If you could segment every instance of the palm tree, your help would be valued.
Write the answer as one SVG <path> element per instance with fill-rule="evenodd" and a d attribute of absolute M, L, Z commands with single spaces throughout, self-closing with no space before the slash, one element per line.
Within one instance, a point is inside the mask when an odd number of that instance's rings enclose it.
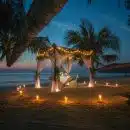
<path fill-rule="evenodd" d="M 4 1 L 0 1 L 0 19 L 1 17 L 0 24 L 0 32 L 1 30 L 5 33 L 10 31 L 12 34 L 10 35 L 14 35 L 18 37 L 15 40 L 15 44 L 11 45 L 11 51 L 8 51 L 8 57 L 6 58 L 7 66 L 9 66 L 9 67 L 13 64 L 32 42 L 31 42 L 37 35 L 52 19 L 57 13 L 61 11 L 62 7 L 64 6 L 67 1 L 68 0 L 56 0 L 58 1 L 52 0 L 33 0 L 33 1 L 29 10 L 27 13 L 25 13 L 24 4 L 23 4 L 25 0 L 2 0 Z"/>
<path fill-rule="evenodd" d="M 26 35 L 26 33 L 24 31 L 26 28 L 24 20 L 25 13 L 22 0 L 11 0 L 13 1 L 8 0 L 4 0 L 0 2 L 0 8 L 1 6 L 0 11 L 1 11 L 0 16 L 1 17 L 4 19 L 0 20 L 0 45 L 1 61 L 5 56 L 7 63 L 10 59 L 10 56 L 13 55 L 13 49 L 16 44 L 19 38 L 19 40 L 25 39 L 22 37 Z"/>
<path fill-rule="evenodd" d="M 115 35 L 106 27 L 102 28 L 97 34 L 94 30 L 94 29 L 93 25 L 88 21 L 84 19 L 85 20 L 81 20 L 81 23 L 79 27 L 79 30 L 73 31 L 75 30 L 70 30 L 67 32 L 67 36 L 65 38 L 67 41 L 67 45 L 71 46 L 73 48 L 77 48 L 83 50 L 87 50 L 87 51 L 92 50 L 95 52 L 91 58 L 92 66 L 93 67 L 89 68 L 90 74 L 90 78 L 92 81 L 94 74 L 95 71 L 99 65 L 104 65 L 104 63 L 108 63 L 116 61 L 118 59 L 118 55 L 120 51 L 120 44 L 119 38 Z M 81 64 L 83 64 L 83 58 L 79 56 L 78 57 L 78 62 Z M 110 55 L 106 54 L 109 50 L 111 53 Z"/>

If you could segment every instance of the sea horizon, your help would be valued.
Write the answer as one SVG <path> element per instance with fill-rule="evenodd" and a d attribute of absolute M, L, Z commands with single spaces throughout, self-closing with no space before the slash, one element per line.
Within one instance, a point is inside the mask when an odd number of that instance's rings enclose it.
<path fill-rule="evenodd" d="M 1 69 L 0 67 L 0 88 L 3 87 L 15 87 L 19 85 L 25 84 L 26 85 L 30 84 L 34 84 L 35 80 L 35 75 L 36 69 L 22 69 L 24 68 L 20 69 Z M 52 74 L 52 70 L 50 69 L 45 69 L 45 70 L 41 72 L 40 78 L 41 80 L 41 84 L 48 83 L 52 82 L 51 81 L 50 78 Z M 113 74 L 115 73 L 109 74 L 105 74 L 97 73 L 96 76 L 96 78 L 111 79 L 115 79 L 115 80 L 117 79 L 124 78 L 124 74 Z M 82 69 L 82 71 L 77 69 L 76 71 L 76 69 L 72 69 L 72 72 L 71 70 L 70 74 L 72 77 L 76 77 L 78 75 L 79 78 L 86 77 L 86 81 L 88 78 L 88 72 L 87 70 L 83 71 Z"/>

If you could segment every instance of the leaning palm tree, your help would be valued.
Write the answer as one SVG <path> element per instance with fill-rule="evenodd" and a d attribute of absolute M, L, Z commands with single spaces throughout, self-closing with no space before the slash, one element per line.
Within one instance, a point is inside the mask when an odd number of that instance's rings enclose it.
<path fill-rule="evenodd" d="M 67 41 L 67 45 L 71 46 L 73 48 L 78 48 L 82 50 L 88 50 L 86 51 L 92 50 L 95 52 L 91 58 L 91 64 L 92 64 L 90 68 L 89 67 L 90 75 L 90 80 L 93 81 L 94 71 L 95 73 L 96 68 L 100 65 L 104 65 L 104 63 L 108 63 L 116 61 L 118 59 L 118 55 L 120 51 L 120 42 L 118 37 L 112 33 L 109 29 L 105 27 L 103 28 L 97 33 L 94 31 L 94 28 L 90 22 L 84 19 L 83 21 L 82 19 L 80 26 L 79 25 L 79 30 L 73 31 L 75 30 L 70 30 L 67 32 L 67 36 L 65 37 Z M 79 56 L 77 57 L 76 55 L 76 58 L 80 64 L 83 64 L 83 58 Z M 109 50 L 111 53 L 109 55 L 104 52 L 108 52 Z"/>
<path fill-rule="evenodd" d="M 31 42 L 38 34 L 52 19 L 59 11 L 60 13 L 60 11 L 67 1 L 68 0 L 33 0 L 30 8 L 28 12 L 26 14 L 24 7 L 24 2 L 27 2 L 24 0 L 1 0 L 0 3 L 0 31 L 8 32 L 10 29 L 12 34 L 10 35 L 14 35 L 18 37 L 15 40 L 15 45 L 14 42 L 11 46 L 10 51 L 8 51 L 8 58 L 6 59 L 7 65 L 8 66 L 10 67 L 20 56 L 32 42 Z"/>

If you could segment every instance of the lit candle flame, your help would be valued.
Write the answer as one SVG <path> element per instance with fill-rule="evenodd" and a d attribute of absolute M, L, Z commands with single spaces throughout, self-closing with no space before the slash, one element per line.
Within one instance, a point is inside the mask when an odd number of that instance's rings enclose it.
<path fill-rule="evenodd" d="M 67 105 L 68 101 L 68 97 L 65 96 L 64 99 L 64 101 Z"/>
<path fill-rule="evenodd" d="M 23 95 L 23 91 L 21 90 L 19 92 L 21 97 Z"/>
<path fill-rule="evenodd" d="M 99 101 L 102 102 L 102 95 L 100 93 L 98 96 Z"/>
<path fill-rule="evenodd" d="M 36 95 L 36 100 L 38 101 L 40 97 L 38 96 L 40 95 Z"/>

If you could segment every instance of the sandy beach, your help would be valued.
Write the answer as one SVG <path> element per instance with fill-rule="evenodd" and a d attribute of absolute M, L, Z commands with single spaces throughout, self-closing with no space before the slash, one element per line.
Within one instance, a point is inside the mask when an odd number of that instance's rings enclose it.
<path fill-rule="evenodd" d="M 111 87 L 107 87 L 99 84 L 104 83 L 102 79 L 98 85 L 98 82 L 95 88 L 86 88 L 86 85 L 78 84 L 81 85 L 77 88 L 65 88 L 62 92 L 56 93 L 50 93 L 50 88 L 46 87 L 40 89 L 36 89 L 32 86 L 28 86 L 22 89 L 23 94 L 21 97 L 15 88 L 3 90 L 0 93 L 0 128 L 3 130 L 13 129 L 14 130 L 18 129 L 21 130 L 31 130 L 42 129 L 49 130 L 47 129 L 58 130 L 71 130 L 69 129 L 83 130 L 81 129 L 88 130 L 130 130 L 130 115 L 129 96 L 130 92 L 129 81 L 128 79 L 123 79 L 119 81 L 122 83 L 122 84 L 115 88 Z M 102 96 L 102 102 L 99 102 L 98 96 L 100 93 Z M 68 102 L 65 104 L 64 97 L 68 97 Z M 40 97 L 38 101 L 36 99 L 36 94 Z M 123 83 L 127 83 L 124 85 L 123 87 Z"/>
<path fill-rule="evenodd" d="M 130 57 L 130 43 L 130 0 L 68 0 L 1 0 L 0 3 L 0 130 L 130 130 Z"/>

